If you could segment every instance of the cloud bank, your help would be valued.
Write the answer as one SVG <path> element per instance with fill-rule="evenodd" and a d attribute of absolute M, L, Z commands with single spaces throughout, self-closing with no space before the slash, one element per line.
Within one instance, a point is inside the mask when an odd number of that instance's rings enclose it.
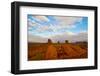
<path fill-rule="evenodd" d="M 31 42 L 47 42 L 48 39 L 52 39 L 53 42 L 58 42 L 56 41 L 64 42 L 65 40 L 69 40 L 70 42 L 81 41 L 87 41 L 88 36 L 87 31 L 87 19 L 88 21 L 87 17 L 83 17 L 67 16 L 45 16 L 35 15 L 37 16 L 33 15 L 28 15 L 28 41 Z"/>
<path fill-rule="evenodd" d="M 55 43 L 59 41 L 59 42 L 64 43 L 66 39 L 67 40 L 70 42 L 74 42 L 85 41 L 87 42 L 88 40 L 88 36 L 87 32 L 80 32 L 82 33 L 74 34 L 66 33 L 61 35 L 57 35 L 50 38 L 49 39 L 53 40 L 51 41 Z M 28 35 L 28 42 L 36 42 L 43 43 L 47 43 L 48 39 L 49 38 L 45 38 L 37 36 L 32 35 Z"/>

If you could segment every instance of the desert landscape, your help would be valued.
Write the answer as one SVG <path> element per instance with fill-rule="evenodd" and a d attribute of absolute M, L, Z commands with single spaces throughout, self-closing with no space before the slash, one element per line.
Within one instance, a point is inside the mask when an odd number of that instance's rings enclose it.
<path fill-rule="evenodd" d="M 28 34 L 27 37 L 28 35 L 28 61 L 43 60 L 49 60 L 70 59 L 79 59 L 88 58 L 88 17 L 82 16 L 71 16 L 55 15 L 40 15 L 28 14 L 27 17 Z"/>
<path fill-rule="evenodd" d="M 63 59 L 72 59 L 87 58 L 88 56 L 88 54 L 87 47 L 88 49 L 87 42 L 83 42 L 69 43 L 68 40 L 65 40 L 65 43 L 61 43 L 58 41 L 57 43 L 53 43 L 52 40 L 48 39 L 48 42 L 46 43 L 28 43 L 28 59 L 29 61 L 34 60 L 48 60 Z"/>

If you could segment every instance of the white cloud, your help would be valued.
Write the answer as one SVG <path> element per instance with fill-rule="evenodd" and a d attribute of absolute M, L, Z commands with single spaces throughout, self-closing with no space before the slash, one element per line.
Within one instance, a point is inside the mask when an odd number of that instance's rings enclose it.
<path fill-rule="evenodd" d="M 56 16 L 54 17 L 60 21 L 60 25 L 63 26 L 70 26 L 77 22 L 80 22 L 82 19 L 82 17 L 76 17 L 66 16 L 68 17 L 62 16 Z"/>
<path fill-rule="evenodd" d="M 46 38 L 40 37 L 42 36 L 37 36 L 30 34 L 28 34 L 28 42 L 37 42 L 42 43 L 46 43 L 48 39 Z"/>
<path fill-rule="evenodd" d="M 37 32 L 41 32 L 45 31 L 50 30 L 53 32 L 54 32 L 54 35 L 56 31 L 57 32 L 59 30 L 61 30 L 65 28 L 68 29 L 77 27 L 73 24 L 76 22 L 78 22 L 83 18 L 81 17 L 67 17 L 57 16 L 53 16 L 58 22 L 58 24 L 53 24 L 47 23 L 49 24 L 44 26 L 36 22 L 35 23 L 31 22 L 29 22 L 29 25 L 33 26 L 37 25 L 38 26 L 37 31 Z M 48 18 L 44 16 L 34 16 L 37 20 L 42 21 L 50 21 L 49 18 Z"/>
<path fill-rule="evenodd" d="M 40 21 L 49 21 L 49 19 L 47 17 L 43 16 L 33 16 Z"/>
<path fill-rule="evenodd" d="M 73 42 L 82 41 L 87 41 L 88 40 L 88 36 L 87 32 L 74 33 L 68 32 L 69 33 L 65 33 L 62 35 L 57 35 L 51 38 L 54 42 L 60 41 L 61 42 L 65 42 L 65 40 L 69 40 L 69 42 Z"/>
<path fill-rule="evenodd" d="M 36 33 L 43 32 L 47 31 L 52 32 L 45 35 L 44 33 L 42 34 L 36 34 L 39 36 L 29 35 L 29 41 L 32 42 L 30 41 L 35 42 L 46 42 L 48 37 L 49 38 L 50 38 L 55 42 L 59 40 L 59 41 L 64 42 L 65 40 L 69 40 L 70 42 L 81 41 L 87 41 L 87 32 L 85 31 L 81 31 L 80 33 L 76 33 L 66 30 L 72 28 L 76 28 L 76 27 L 75 23 L 78 22 L 80 22 L 82 19 L 82 17 L 70 17 L 66 16 L 68 17 L 60 16 L 53 16 L 58 22 L 58 24 L 54 25 L 56 24 L 52 24 L 48 23 L 48 25 L 45 25 L 45 26 L 38 23 L 39 22 L 34 22 L 33 20 L 33 23 L 30 19 L 28 23 L 30 26 L 38 26 L 38 29 L 37 27 L 35 31 Z M 48 18 L 44 16 L 33 16 L 39 21 L 50 21 L 49 18 Z M 31 35 L 32 33 L 31 32 L 33 32 L 34 31 L 30 31 L 30 32 Z M 65 31 L 62 31 L 62 29 L 65 29 Z"/>
<path fill-rule="evenodd" d="M 60 42 L 64 43 L 66 39 L 67 40 L 70 42 L 74 42 L 83 41 L 87 41 L 88 40 L 88 36 L 87 32 L 82 32 L 75 34 L 77 33 L 68 32 L 66 33 L 65 33 L 62 35 L 56 35 L 52 37 L 45 38 L 40 36 L 36 36 L 29 34 L 28 37 L 28 41 L 31 42 L 36 42 L 45 43 L 49 40 L 47 39 L 50 39 L 54 42 L 60 41 Z"/>
<path fill-rule="evenodd" d="M 69 31 L 65 34 L 72 35 L 77 35 L 77 33 L 69 32 Z"/>
<path fill-rule="evenodd" d="M 51 30 L 50 29 L 53 31 L 49 26 L 39 26 L 37 30 L 37 32 L 42 32 L 47 30 Z"/>
<path fill-rule="evenodd" d="M 36 26 L 36 23 L 34 23 L 30 21 L 28 21 L 28 27 L 32 26 Z"/>

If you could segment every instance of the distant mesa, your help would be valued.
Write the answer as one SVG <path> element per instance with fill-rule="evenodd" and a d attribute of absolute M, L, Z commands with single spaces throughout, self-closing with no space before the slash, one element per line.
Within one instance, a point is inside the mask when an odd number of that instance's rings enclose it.
<path fill-rule="evenodd" d="M 51 39 L 48 39 L 48 42 L 46 43 L 51 44 L 53 43 Z M 65 43 L 69 43 L 69 41 L 67 40 L 65 40 Z M 57 41 L 58 44 L 60 44 L 60 41 Z"/>
<path fill-rule="evenodd" d="M 65 40 L 65 43 L 69 43 L 69 41 L 67 40 Z"/>
<path fill-rule="evenodd" d="M 57 43 L 60 44 L 59 40 Z"/>
<path fill-rule="evenodd" d="M 83 41 L 76 41 L 78 42 L 73 42 L 71 43 L 80 44 L 89 44 L 87 42 Z M 54 42 L 50 39 L 49 38 L 47 43 L 49 44 L 52 44 Z M 70 43 L 69 40 L 65 40 L 64 44 L 65 43 L 67 44 Z M 59 41 L 55 42 L 59 44 L 61 43 L 63 43 Z"/>
<path fill-rule="evenodd" d="M 48 44 L 51 44 L 52 42 L 52 40 L 50 39 L 48 39 Z"/>

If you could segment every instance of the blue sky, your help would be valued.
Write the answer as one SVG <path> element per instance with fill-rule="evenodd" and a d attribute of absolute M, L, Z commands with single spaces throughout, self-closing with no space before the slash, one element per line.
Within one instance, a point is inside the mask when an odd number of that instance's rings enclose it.
<path fill-rule="evenodd" d="M 88 28 L 88 17 L 82 17 L 68 16 L 51 16 L 39 15 L 35 16 L 37 15 L 29 15 L 27 16 L 28 22 L 28 34 L 35 36 L 38 36 L 46 38 L 50 38 L 58 35 L 62 35 L 66 33 L 69 35 L 72 35 L 77 34 L 83 32 L 87 32 Z"/>

